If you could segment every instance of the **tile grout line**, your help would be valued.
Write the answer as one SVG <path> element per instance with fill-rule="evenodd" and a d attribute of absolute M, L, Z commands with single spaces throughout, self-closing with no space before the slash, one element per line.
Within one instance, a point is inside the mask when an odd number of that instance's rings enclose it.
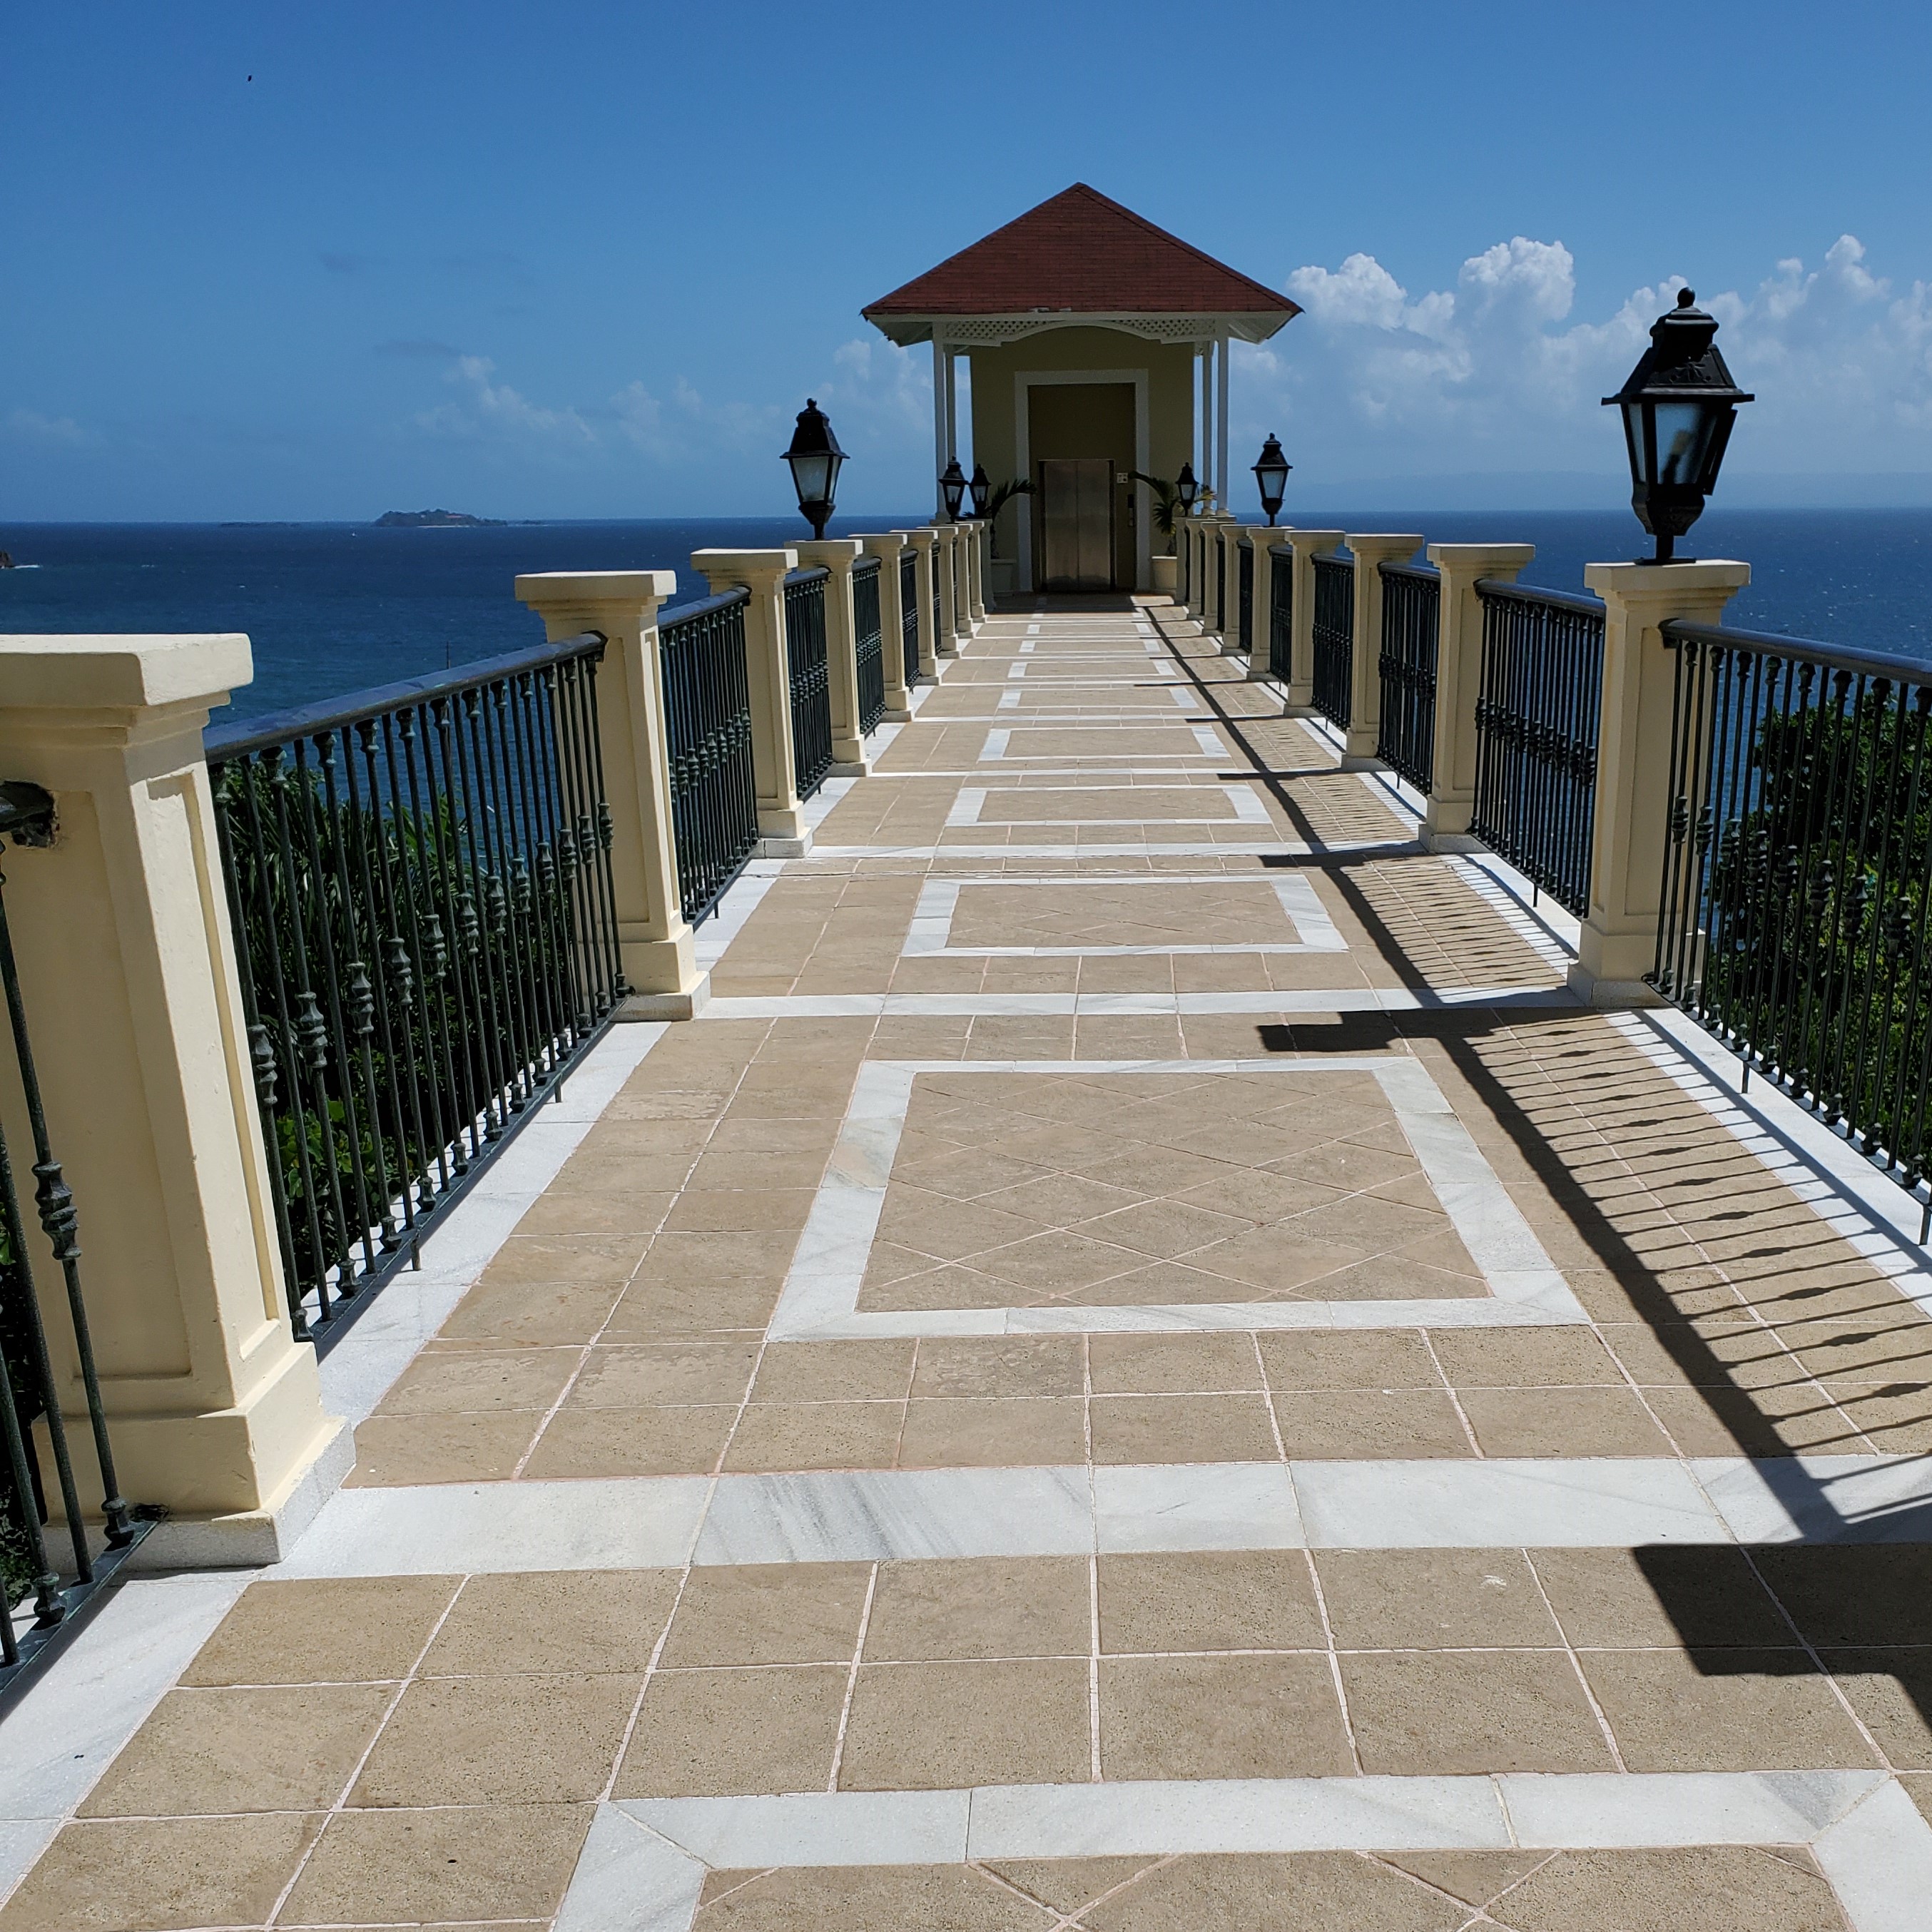
<path fill-rule="evenodd" d="M 852 1705 L 868 1631 L 880 1566 L 876 1560 L 869 1567 L 859 1624 L 835 1736 L 830 1772 L 825 1790 L 828 1795 L 837 1792 Z"/>

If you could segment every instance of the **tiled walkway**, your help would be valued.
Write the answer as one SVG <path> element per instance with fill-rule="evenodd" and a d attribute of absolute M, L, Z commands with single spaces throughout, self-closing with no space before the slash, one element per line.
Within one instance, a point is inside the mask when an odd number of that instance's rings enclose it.
<path fill-rule="evenodd" d="M 608 1104 L 525 1136 L 548 1184 L 477 1205 L 476 1256 L 396 1289 L 328 1366 L 358 1424 L 355 1474 L 277 1574 L 134 1585 L 40 1695 L 90 1713 L 78 1767 L 0 1779 L 1 1848 L 24 1877 L 0 1928 L 553 1924 L 564 1932 L 1924 1932 L 1932 1916 L 1932 1333 L 1912 1258 L 1822 1190 L 1647 1021 L 1570 1004 L 1558 935 L 1475 860 L 1423 854 L 1402 805 L 1162 604 L 1000 614 L 826 814 L 808 857 L 754 867 L 708 934 L 714 999 L 694 1024 L 621 1029 L 600 1051 Z"/>

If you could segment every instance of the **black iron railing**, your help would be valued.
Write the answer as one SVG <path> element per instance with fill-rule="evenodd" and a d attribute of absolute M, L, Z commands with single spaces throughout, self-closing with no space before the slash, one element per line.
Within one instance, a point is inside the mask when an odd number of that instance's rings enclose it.
<path fill-rule="evenodd" d="M 1292 613 L 1293 551 L 1287 546 L 1270 547 L 1269 650 L 1270 674 L 1285 684 L 1290 680 L 1292 652 Z"/>
<path fill-rule="evenodd" d="M 970 602 L 968 585 L 968 570 L 964 543 L 956 539 L 952 550 L 951 572 L 955 632 L 963 632 L 968 623 Z"/>
<path fill-rule="evenodd" d="M 622 996 L 596 696 L 604 640 L 593 634 L 208 734 L 207 751 L 278 1229 L 295 1331 L 326 1349 L 397 1267 L 415 1259 L 422 1238 L 604 1029 Z"/>
<path fill-rule="evenodd" d="M 48 1130 L 2 891 L 0 894 L 0 985 L 4 985 L 18 1094 L 33 1144 L 32 1167 L 38 1234 L 28 1235 L 10 1150 L 0 1130 L 0 1708 L 12 1700 L 52 1655 L 60 1631 L 116 1569 L 150 1525 L 120 1495 L 80 1280 L 78 1210 Z M 56 1351 L 76 1378 L 86 1409 L 94 1476 L 100 1483 L 100 1545 L 90 1533 L 62 1404 L 63 1377 L 53 1366 Z M 52 841 L 53 799 L 36 785 L 0 783 L 0 844 L 40 848 Z M 60 1271 L 64 1296 L 47 1295 L 47 1309 L 57 1310 L 51 1338 L 36 1282 L 33 1256 L 44 1240 Z M 49 1538 L 51 1501 L 40 1455 L 44 1439 L 66 1531 L 64 1540 Z M 15 1628 L 14 1606 L 32 1596 L 34 1621 L 23 1633 Z"/>
<path fill-rule="evenodd" d="M 1204 602 L 1206 605 L 1205 628 L 1220 632 L 1224 625 L 1225 578 L 1222 557 L 1222 543 L 1218 526 L 1210 526 L 1208 530 L 1204 560 Z"/>
<path fill-rule="evenodd" d="M 1588 910 L 1604 645 L 1604 606 L 1598 600 L 1484 580 L 1477 586 L 1484 610 L 1482 676 L 1476 711 L 1478 760 L 1471 832 L 1568 910 L 1580 917 Z"/>
<path fill-rule="evenodd" d="M 820 787 L 832 760 L 824 590 L 830 571 L 822 566 L 790 572 L 783 581 L 796 792 L 801 801 L 814 795 Z"/>
<path fill-rule="evenodd" d="M 909 689 L 915 684 L 920 673 L 918 629 L 917 564 L 916 550 L 908 546 L 901 551 L 898 564 L 902 640 L 904 682 Z"/>
<path fill-rule="evenodd" d="M 935 544 L 930 554 L 931 607 L 933 644 L 935 656 L 938 653 L 946 633 L 942 621 L 942 575 L 941 561 L 938 546 Z"/>
<path fill-rule="evenodd" d="M 1252 649 L 1254 554 L 1251 543 L 1244 542 L 1238 548 L 1238 650 L 1243 652 L 1251 652 Z"/>
<path fill-rule="evenodd" d="M 1380 700 L 1377 757 L 1425 794 L 1432 783 L 1441 580 L 1435 568 L 1386 562 L 1380 566 L 1383 603 L 1379 660 Z"/>
<path fill-rule="evenodd" d="M 885 706 L 882 623 L 880 612 L 880 563 L 877 557 L 862 557 L 855 566 L 852 582 L 860 735 L 868 735 L 878 728 Z"/>
<path fill-rule="evenodd" d="M 1345 730 L 1351 723 L 1354 568 L 1352 559 L 1318 554 L 1313 560 L 1312 665 L 1312 702 L 1315 710 Z"/>
<path fill-rule="evenodd" d="M 1184 607 L 1191 601 L 1191 588 L 1193 544 L 1190 535 L 1184 524 L 1177 524 L 1175 548 L 1178 556 L 1178 601 Z"/>
<path fill-rule="evenodd" d="M 659 634 L 673 832 L 682 912 L 694 926 L 708 915 L 755 849 L 758 832 L 745 629 L 749 592 L 741 586 L 676 613 L 662 624 Z"/>
<path fill-rule="evenodd" d="M 1932 1088 L 1932 672 L 1923 664 L 1744 631 L 1672 622 L 1663 632 L 1676 654 L 1668 834 L 1654 986 L 1742 1057 L 1745 1078 L 1758 1071 L 1846 1136 L 1880 1168 L 1915 1192 L 1928 1178 L 1928 1106 Z M 1932 1198 L 1924 1198 L 1922 1241 L 1932 1220 Z"/>

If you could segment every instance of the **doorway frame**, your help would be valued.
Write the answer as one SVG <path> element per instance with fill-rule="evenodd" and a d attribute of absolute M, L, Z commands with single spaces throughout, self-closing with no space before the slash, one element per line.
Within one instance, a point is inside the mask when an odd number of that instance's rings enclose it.
<path fill-rule="evenodd" d="M 1030 480 L 1033 469 L 1030 430 L 1030 389 L 1034 386 L 1096 384 L 1131 386 L 1134 392 L 1135 437 L 1134 468 L 1146 472 L 1150 466 L 1150 375 L 1147 367 L 1126 369 L 1022 370 L 1015 374 L 1016 473 Z M 1134 589 L 1145 592 L 1151 585 L 1151 518 L 1142 506 L 1135 518 Z M 1030 592 L 1035 587 L 1033 548 L 1033 518 L 1030 514 L 1018 518 L 1018 552 L 1016 572 L 1018 589 Z"/>

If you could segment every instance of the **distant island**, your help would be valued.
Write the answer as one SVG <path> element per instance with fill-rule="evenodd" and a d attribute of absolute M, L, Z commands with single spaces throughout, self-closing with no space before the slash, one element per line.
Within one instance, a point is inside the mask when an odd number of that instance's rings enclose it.
<path fill-rule="evenodd" d="M 392 510 L 376 520 L 376 527 L 399 528 L 457 527 L 506 527 L 503 520 L 490 519 L 439 508 L 410 512 Z"/>

